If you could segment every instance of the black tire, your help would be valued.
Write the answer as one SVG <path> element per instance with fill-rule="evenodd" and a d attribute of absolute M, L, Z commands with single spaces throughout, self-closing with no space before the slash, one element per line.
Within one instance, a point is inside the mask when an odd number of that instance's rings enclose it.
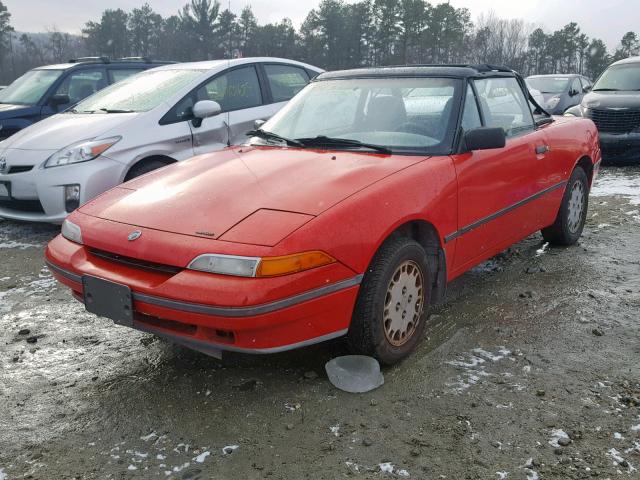
<path fill-rule="evenodd" d="M 355 353 L 375 357 L 382 363 L 388 365 L 394 364 L 408 356 L 416 347 L 423 337 L 427 317 L 431 280 L 426 254 L 422 246 L 414 240 L 398 236 L 387 241 L 375 255 L 362 281 L 347 338 L 350 349 Z M 405 267 L 413 269 L 412 273 L 416 275 L 418 270 L 420 276 L 416 276 L 416 285 L 420 277 L 422 282 L 421 295 L 416 295 L 415 301 L 411 304 L 411 296 L 405 298 L 410 302 L 399 308 L 406 314 L 410 309 L 414 309 L 414 325 L 406 330 L 406 336 L 396 339 L 396 343 L 405 342 L 400 345 L 394 345 L 388 337 L 393 331 L 389 332 L 389 319 L 385 322 L 385 314 L 391 310 L 384 305 L 393 298 L 389 290 L 392 286 L 392 279 L 397 286 L 398 269 Z M 405 289 L 397 290 L 404 295 Z M 417 305 L 418 301 L 422 302 L 419 309 Z"/>
<path fill-rule="evenodd" d="M 541 230 L 544 240 L 553 245 L 567 246 L 574 245 L 578 240 L 582 234 L 587 215 L 588 207 L 589 186 L 587 176 L 585 172 L 581 167 L 577 167 L 573 172 L 567 184 L 560 208 L 554 224 Z M 578 214 L 576 210 L 577 195 L 582 197 L 582 210 Z M 582 191 L 576 193 L 576 189 Z"/>
<path fill-rule="evenodd" d="M 168 163 L 164 161 L 160 160 L 149 160 L 140 162 L 132 167 L 129 171 L 125 177 L 124 181 L 127 181 L 168 165 Z"/>

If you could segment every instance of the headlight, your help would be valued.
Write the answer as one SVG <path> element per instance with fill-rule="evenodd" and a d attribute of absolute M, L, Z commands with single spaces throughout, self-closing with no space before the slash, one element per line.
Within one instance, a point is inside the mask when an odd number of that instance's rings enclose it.
<path fill-rule="evenodd" d="M 69 240 L 79 244 L 83 244 L 82 234 L 81 232 L 81 228 L 77 225 L 68 220 L 65 220 L 62 225 L 62 229 L 61 233 L 63 237 Z"/>
<path fill-rule="evenodd" d="M 273 257 L 246 257 L 216 254 L 204 254 L 197 257 L 188 265 L 189 269 L 225 275 L 248 277 L 271 277 L 292 274 L 337 262 L 334 258 L 322 251 L 310 251 L 292 255 Z"/>
<path fill-rule="evenodd" d="M 261 258 L 256 257 L 246 257 L 212 254 L 205 254 L 197 257 L 188 266 L 189 269 L 225 275 L 241 276 L 246 277 L 251 277 L 255 276 L 255 272 Z"/>
<path fill-rule="evenodd" d="M 553 97 L 547 101 L 547 108 L 553 109 L 554 108 L 558 105 L 560 101 L 560 97 L 556 96 L 557 97 Z"/>
<path fill-rule="evenodd" d="M 45 162 L 44 167 L 48 168 L 83 162 L 95 159 L 116 143 L 121 140 L 121 136 L 100 140 L 86 140 L 71 145 L 62 149 L 55 153 Z"/>

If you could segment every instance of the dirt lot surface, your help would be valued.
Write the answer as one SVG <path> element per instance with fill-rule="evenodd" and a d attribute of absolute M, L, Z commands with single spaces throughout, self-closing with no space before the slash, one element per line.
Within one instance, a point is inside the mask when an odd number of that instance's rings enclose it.
<path fill-rule="evenodd" d="M 564 249 L 548 248 L 536 234 L 450 284 L 448 302 L 433 310 L 424 342 L 412 357 L 396 367 L 384 369 L 385 385 L 372 392 L 356 396 L 336 390 L 326 379 L 324 363 L 345 351 L 340 341 L 275 356 L 257 357 L 234 356 L 222 362 L 169 344 L 86 313 L 65 288 L 58 286 L 42 263 L 43 245 L 58 232 L 56 228 L 0 221 L 0 480 L 81 478 L 272 479 L 412 478 L 423 479 L 640 479 L 640 391 L 640 168 L 614 168 L 604 170 L 592 195 L 588 222 L 580 246 Z"/>

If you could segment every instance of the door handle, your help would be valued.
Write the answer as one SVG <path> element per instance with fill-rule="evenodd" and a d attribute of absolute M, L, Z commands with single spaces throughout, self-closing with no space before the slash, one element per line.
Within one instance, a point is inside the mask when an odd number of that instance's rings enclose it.
<path fill-rule="evenodd" d="M 546 153 L 550 150 L 550 147 L 547 145 L 539 145 L 541 146 L 536 146 L 536 148 L 535 150 L 537 155 L 542 155 Z"/>

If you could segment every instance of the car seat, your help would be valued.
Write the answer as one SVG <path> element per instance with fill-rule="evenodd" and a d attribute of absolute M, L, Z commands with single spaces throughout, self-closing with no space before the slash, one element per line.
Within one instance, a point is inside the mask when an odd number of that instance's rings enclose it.
<path fill-rule="evenodd" d="M 376 131 L 382 131 L 393 132 L 401 125 L 407 122 L 407 115 L 405 105 L 402 98 L 389 95 L 383 95 L 372 98 L 369 103 L 366 116 L 364 122 L 366 128 Z"/>

